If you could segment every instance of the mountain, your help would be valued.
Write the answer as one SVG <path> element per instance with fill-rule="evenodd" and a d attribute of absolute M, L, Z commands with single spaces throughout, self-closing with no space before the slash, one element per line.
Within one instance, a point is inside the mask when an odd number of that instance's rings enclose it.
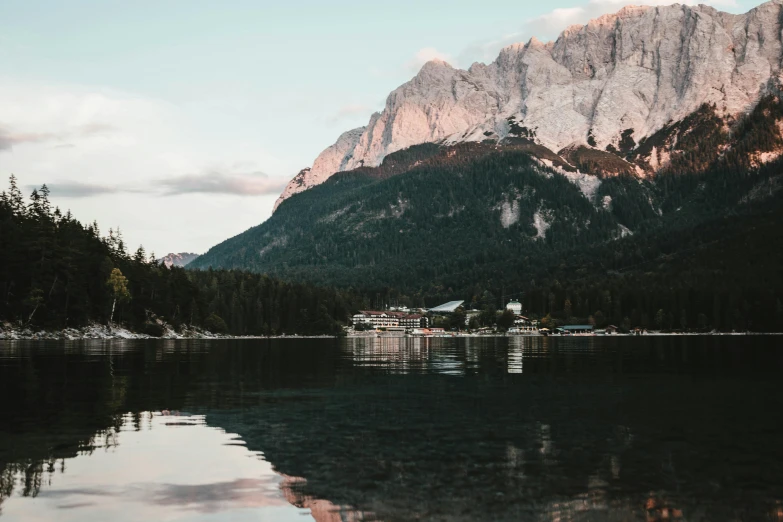
<path fill-rule="evenodd" d="M 170 253 L 162 258 L 155 260 L 159 263 L 163 263 L 167 268 L 171 268 L 173 266 L 184 267 L 198 257 L 198 254 L 190 253 Z"/>
<path fill-rule="evenodd" d="M 644 179 L 628 173 L 602 177 L 577 171 L 561 160 L 542 146 L 523 139 L 451 145 L 421 144 L 388 155 L 379 167 L 364 167 L 339 174 L 283 203 L 268 221 L 214 247 L 191 264 L 191 268 L 247 269 L 280 277 L 383 292 L 391 288 L 412 298 L 417 305 L 481 295 L 486 291 L 500 295 L 504 288 L 533 293 L 544 286 L 575 293 L 569 285 L 606 279 L 608 272 L 663 262 L 670 257 L 703 245 L 712 254 L 704 257 L 718 264 L 723 257 L 770 248 L 783 240 L 779 226 L 769 228 L 770 211 L 780 207 L 783 196 L 783 157 L 762 164 L 758 158 L 783 147 L 779 124 L 783 119 L 783 105 L 777 97 L 765 97 L 759 105 L 727 131 L 713 107 L 706 106 L 676 125 L 667 126 L 659 141 L 676 137 L 688 150 L 671 158 L 671 168 Z M 698 268 L 711 276 L 676 279 L 676 285 L 686 285 L 703 278 L 706 293 L 729 285 L 736 294 L 753 286 L 724 265 L 701 264 Z M 775 268 L 766 267 L 753 277 L 769 275 L 768 291 L 783 294 L 783 284 Z M 738 247 L 744 240 L 730 221 L 741 218 L 754 245 Z M 654 295 L 663 282 L 657 280 L 652 287 L 637 289 Z M 716 230 L 712 235 L 702 234 L 703 229 Z M 722 231 L 732 239 L 724 244 Z M 764 236 L 752 231 L 766 229 Z"/>
<path fill-rule="evenodd" d="M 283 192 L 275 207 L 292 195 L 322 183 L 335 173 L 365 166 L 379 166 L 390 153 L 423 143 L 452 144 L 466 142 L 499 141 L 509 137 L 527 138 L 572 162 L 586 156 L 612 166 L 605 173 L 632 172 L 639 176 L 649 176 L 667 165 L 674 143 L 663 141 L 647 148 L 645 157 L 619 163 L 610 154 L 618 151 L 629 152 L 658 133 L 687 118 L 706 104 L 715 107 L 716 116 L 729 125 L 754 107 L 764 94 L 777 92 L 781 84 L 781 10 L 783 0 L 770 1 L 742 15 L 727 14 L 708 6 L 625 7 L 616 14 L 603 16 L 584 25 L 569 27 L 554 42 L 542 43 L 536 39 L 506 47 L 490 65 L 476 63 L 467 70 L 456 69 L 441 60 L 426 63 L 416 77 L 389 94 L 384 111 L 373 115 L 367 126 L 346 132 L 316 159 L 311 169 L 300 172 Z"/>
<path fill-rule="evenodd" d="M 217 245 L 191 263 L 188 268 L 244 269 L 281 278 L 357 289 L 377 302 L 386 298 L 414 306 L 429 306 L 460 298 L 476 309 L 501 305 L 502 297 L 521 294 L 524 309 L 561 320 L 599 314 L 614 324 L 643 327 L 686 324 L 725 329 L 783 329 L 783 248 L 783 189 L 783 106 L 778 71 L 783 56 L 779 18 L 783 17 L 783 1 L 776 0 L 738 17 L 704 7 L 630 8 L 565 32 L 554 44 L 531 43 L 507 48 L 496 63 L 459 72 L 442 63 L 428 63 L 414 80 L 391 94 L 385 113 L 374 116 L 368 128 L 351 131 L 297 177 L 296 186 L 267 221 Z M 498 110 L 483 121 L 488 80 L 469 92 L 457 80 L 480 70 L 493 78 Z M 451 132 L 469 120 L 476 131 Z M 579 59 L 593 67 L 577 75 Z M 590 93 L 589 118 L 580 112 Z M 421 134 L 418 122 L 428 122 L 429 134 Z M 384 120 L 383 141 L 374 141 Z M 513 81 L 499 71 L 514 71 Z"/>

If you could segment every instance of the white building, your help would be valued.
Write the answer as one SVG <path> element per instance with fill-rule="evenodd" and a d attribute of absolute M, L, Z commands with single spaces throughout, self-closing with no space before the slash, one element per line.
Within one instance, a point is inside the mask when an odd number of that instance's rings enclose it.
<path fill-rule="evenodd" d="M 362 324 L 360 323 L 368 324 L 374 328 L 378 328 L 395 327 L 399 326 L 399 318 L 385 312 L 367 311 L 362 311 L 353 316 L 353 325 Z"/>
<path fill-rule="evenodd" d="M 515 315 L 521 315 L 522 311 L 522 307 L 521 303 L 515 300 L 511 300 L 506 306 L 506 310 L 511 310 L 514 314 Z"/>
<path fill-rule="evenodd" d="M 361 311 L 352 317 L 352 321 L 354 325 L 363 324 L 367 324 L 374 328 L 391 328 L 395 327 L 412 328 L 424 328 L 428 327 L 428 317 L 416 314 L 408 314 L 400 312 Z"/>
<path fill-rule="evenodd" d="M 399 317 L 399 325 L 409 328 L 426 328 L 430 325 L 427 317 L 419 314 L 404 314 Z"/>

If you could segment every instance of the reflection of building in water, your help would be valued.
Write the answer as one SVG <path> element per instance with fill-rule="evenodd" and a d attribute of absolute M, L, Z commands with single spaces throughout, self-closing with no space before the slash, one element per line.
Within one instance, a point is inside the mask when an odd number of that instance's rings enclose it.
<path fill-rule="evenodd" d="M 407 373 L 412 370 L 424 368 L 429 357 L 429 350 L 431 339 L 427 338 L 380 337 L 376 338 L 357 338 L 347 339 L 352 361 L 364 367 L 382 368 L 395 373 Z"/>
<path fill-rule="evenodd" d="M 126 365 L 96 370 L 92 359 L 81 382 L 106 384 L 99 398 L 112 406 L 107 412 L 138 410 L 140 403 L 180 409 L 198 405 L 211 423 L 243 438 L 250 453 L 261 452 L 277 472 L 308 479 L 235 480 L 238 461 L 225 460 L 228 481 L 215 477 L 219 469 L 209 469 L 202 485 L 179 487 L 175 496 L 170 487 L 143 490 L 145 498 L 179 502 L 172 509 L 222 509 L 238 502 L 261 510 L 271 503 L 306 507 L 317 521 L 377 520 L 537 520 L 579 522 L 602 520 L 666 521 L 675 520 L 783 520 L 777 475 L 774 422 L 758 422 L 747 398 L 702 381 L 695 384 L 645 379 L 627 369 L 635 362 L 646 372 L 670 351 L 622 350 L 624 366 L 615 365 L 618 352 L 605 353 L 607 343 L 599 338 L 521 338 L 499 339 L 348 339 L 337 341 L 276 341 L 264 345 L 212 344 L 211 355 L 189 349 L 153 364 L 154 351 L 143 350 L 144 359 L 126 359 Z M 46 481 L 50 461 L 37 459 L 62 443 L 68 427 L 95 417 L 96 401 L 67 401 L 77 413 L 59 420 L 45 412 L 33 426 L 46 426 L 46 439 L 33 432 L 28 446 L 0 442 L 0 461 L 18 463 L 19 469 L 39 469 L 14 481 L 16 491 Z M 174 455 L 192 441 L 200 442 L 184 463 L 167 454 L 122 469 L 123 475 L 133 471 L 149 473 L 147 462 L 159 463 L 164 472 L 194 484 L 194 456 L 229 449 L 243 461 L 253 460 L 252 477 L 258 477 L 261 460 L 247 459 L 240 440 L 217 439 L 212 447 L 191 434 L 215 431 L 193 427 L 170 427 L 168 432 L 180 435 Z M 39 367 L 45 397 L 54 397 L 64 384 L 56 379 L 64 364 Z M 720 448 L 730 439 L 736 448 L 716 465 L 710 450 Z M 129 361 L 144 371 L 119 392 Z M 770 465 L 751 469 L 740 463 L 767 456 Z M 52 503 L 53 494 L 15 504 Z M 103 476 L 104 491 L 113 489 L 116 476 Z M 685 432 L 693 445 L 670 444 Z M 13 498 L 4 504 L 9 521 L 13 517 Z M 644 340 L 650 349 L 672 340 Z M 4 491 L 6 473 L 0 470 L 0 497 Z M 77 438 L 82 442 L 97 430 L 90 428 Z M 462 371 L 463 379 L 438 374 Z M 767 481 L 767 489 L 742 487 L 761 483 Z M 507 375 L 518 367 L 526 375 Z M 185 402 L 172 403 L 172 396 L 181 396 Z M 20 378 L 14 392 L 28 383 Z M 107 497 L 114 508 L 121 499 Z M 69 381 L 72 398 L 76 378 Z M 673 349 L 678 361 L 684 351 Z M 732 432 L 739 419 L 744 427 Z M 148 377 L 158 367 L 157 380 Z M 295 343 L 307 344 L 297 353 Z M 313 378 L 322 371 L 328 378 Z M 272 354 L 276 359 L 254 357 Z"/>
<path fill-rule="evenodd" d="M 508 337 L 507 363 L 506 364 L 508 374 L 520 374 L 524 373 L 524 365 L 525 359 L 529 360 L 536 358 L 540 358 L 548 354 L 549 342 L 548 338 L 544 337 L 518 336 Z"/>
<path fill-rule="evenodd" d="M 418 337 L 374 337 L 372 338 L 349 338 L 344 341 L 354 363 L 364 367 L 381 368 L 393 373 L 428 372 L 455 375 L 465 375 L 466 361 L 460 353 L 458 346 L 453 340 L 444 338 Z"/>
<path fill-rule="evenodd" d="M 509 343 L 507 355 L 507 372 L 510 374 L 520 374 L 524 373 L 523 361 L 524 355 L 523 356 L 524 348 L 524 339 L 520 337 L 513 337 L 509 339 Z"/>

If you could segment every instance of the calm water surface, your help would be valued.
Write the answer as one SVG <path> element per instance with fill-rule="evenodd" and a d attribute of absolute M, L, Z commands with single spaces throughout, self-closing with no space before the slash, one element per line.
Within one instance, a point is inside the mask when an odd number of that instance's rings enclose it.
<path fill-rule="evenodd" d="M 373 339 L 361 340 L 0 342 L 0 521 L 303 521 L 437 520 L 450 521 L 783 521 L 783 339 L 774 337 L 651 338 Z"/>

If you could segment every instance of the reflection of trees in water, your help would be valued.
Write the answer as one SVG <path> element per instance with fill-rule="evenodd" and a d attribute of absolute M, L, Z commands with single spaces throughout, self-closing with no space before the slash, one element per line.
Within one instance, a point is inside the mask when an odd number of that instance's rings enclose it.
<path fill-rule="evenodd" d="M 3 467 L 1 496 L 29 482 L 31 493 L 51 479 L 48 466 L 105 443 L 102 436 L 122 422 L 121 412 L 172 409 L 207 412 L 207 423 L 241 435 L 251 450 L 262 451 L 281 474 L 307 479 L 282 488 L 291 502 L 327 514 L 346 505 L 341 519 L 371 520 L 369 512 L 384 520 L 562 519 L 676 520 L 681 515 L 691 520 L 764 519 L 780 508 L 769 502 L 783 486 L 777 471 L 782 463 L 767 413 L 783 409 L 782 399 L 773 382 L 735 380 L 738 363 L 779 367 L 780 362 L 758 354 L 741 356 L 724 345 L 683 345 L 681 339 L 647 340 L 630 350 L 610 349 L 615 340 L 594 342 L 588 357 L 581 340 L 515 339 L 508 351 L 503 340 L 473 340 L 461 345 L 448 340 L 382 340 L 378 342 L 313 346 L 220 344 L 205 353 L 186 344 L 163 351 L 147 347 L 114 357 L 111 365 L 78 353 L 64 357 L 34 358 L 18 373 L 0 367 L 12 393 L 21 390 L 20 405 L 2 405 L 2 414 L 42 433 L 17 433 L 19 445 L 0 443 L 0 462 L 14 462 Z M 763 454 L 768 461 L 748 468 L 740 460 Z M 53 397 L 54 407 L 29 411 L 47 402 L 42 397 Z M 24 376 L 33 373 L 37 379 L 32 385 Z M 39 449 L 61 447 L 60 453 Z"/>
<path fill-rule="evenodd" d="M 36 497 L 44 485 L 51 485 L 55 475 L 66 471 L 66 461 L 77 456 L 87 456 L 101 448 L 108 450 L 119 445 L 119 427 L 122 423 L 122 416 L 115 416 L 115 425 L 92 435 L 71 445 L 65 443 L 66 448 L 46 446 L 33 450 L 35 454 L 40 454 L 51 448 L 51 452 L 47 457 L 33 458 L 28 458 L 5 463 L 0 462 L 0 513 L 2 513 L 2 504 L 4 500 L 15 494 L 25 497 Z"/>
<path fill-rule="evenodd" d="M 14 493 L 15 489 L 22 489 L 16 493 L 26 497 L 36 497 L 44 484 L 51 484 L 51 478 L 59 468 L 60 473 L 64 471 L 64 459 L 57 460 L 53 458 L 46 460 L 31 460 L 4 464 L 0 469 L 0 514 L 3 501 Z"/>
<path fill-rule="evenodd" d="M 137 407 L 156 400 L 144 392 L 144 375 L 133 372 L 133 367 L 155 352 L 129 354 L 120 352 L 108 343 L 76 343 L 53 348 L 54 343 L 27 343 L 21 342 L 2 346 L 4 358 L 0 364 L 0 380 L 6 393 L 15 399 L 0 404 L 0 417 L 5 422 L 0 437 L 0 503 L 13 494 L 29 497 L 36 497 L 43 486 L 51 483 L 57 473 L 65 473 L 67 460 L 102 449 L 107 450 L 119 444 L 119 432 L 125 420 L 125 412 L 150 409 Z M 171 364 L 159 367 L 158 377 L 176 384 L 177 378 L 165 377 L 171 370 Z M 138 412 L 131 417 L 138 427 L 143 419 Z M 158 390 L 156 394 L 168 395 L 165 390 Z"/>
<path fill-rule="evenodd" d="M 336 376 L 334 363 L 321 364 L 328 341 L 314 348 L 303 347 L 305 354 L 277 349 L 265 349 L 255 343 L 249 351 L 242 350 L 242 343 L 223 342 L 207 352 L 199 342 L 123 343 L 90 342 L 62 345 L 55 343 L 12 343 L 0 345 L 0 383 L 5 394 L 15 399 L 0 403 L 0 500 L 0 514 L 4 500 L 13 495 L 34 497 L 59 473 L 66 472 L 66 460 L 120 445 L 119 432 L 132 426 L 136 430 L 151 428 L 151 411 L 182 410 L 185 403 L 212 408 L 231 407 L 243 400 L 232 391 L 238 382 L 249 381 L 248 395 L 252 396 L 255 390 L 316 383 Z"/>

